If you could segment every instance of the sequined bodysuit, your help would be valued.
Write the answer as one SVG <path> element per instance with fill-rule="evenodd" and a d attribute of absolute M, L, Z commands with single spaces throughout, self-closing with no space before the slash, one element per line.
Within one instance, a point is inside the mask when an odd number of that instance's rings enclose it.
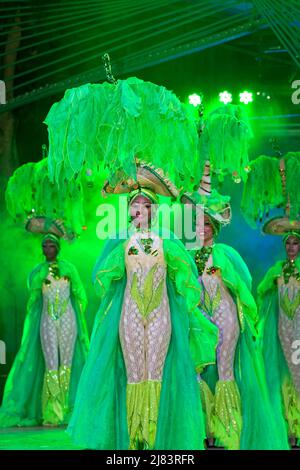
<path fill-rule="evenodd" d="M 228 289 L 222 280 L 220 272 L 218 269 L 209 274 L 209 270 L 213 265 L 212 255 L 210 255 L 206 264 L 204 272 L 199 278 L 199 282 L 202 283 L 204 288 L 201 305 L 203 309 L 216 325 L 219 330 L 219 340 L 217 350 L 217 363 L 219 380 L 234 380 L 234 360 L 236 347 L 240 332 L 239 322 L 237 313 L 237 309 L 232 297 Z"/>
<path fill-rule="evenodd" d="M 42 403 L 43 413 L 43 424 L 49 424 L 53 425 L 63 423 L 68 413 L 68 398 L 72 363 L 77 333 L 77 327 L 75 313 L 71 304 L 70 291 L 70 281 L 68 277 L 53 276 L 50 270 L 42 286 L 43 303 L 40 327 L 40 332 L 41 344 L 45 362 L 46 370 L 44 379 Z"/>
<path fill-rule="evenodd" d="M 154 443 L 162 375 L 171 335 L 170 311 L 166 285 L 166 265 L 164 257 L 162 239 L 153 233 L 135 232 L 125 245 L 125 260 L 127 276 L 127 281 L 119 329 L 120 338 L 127 374 L 127 383 L 128 424 L 131 443 L 129 447 L 134 448 L 140 445 L 151 448 Z"/>

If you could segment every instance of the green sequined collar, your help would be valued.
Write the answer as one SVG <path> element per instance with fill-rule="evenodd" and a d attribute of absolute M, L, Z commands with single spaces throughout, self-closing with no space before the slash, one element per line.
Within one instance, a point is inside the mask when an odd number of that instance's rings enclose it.
<path fill-rule="evenodd" d="M 60 273 L 59 269 L 58 260 L 54 261 L 48 262 L 49 270 L 49 274 L 55 279 L 57 280 L 60 279 Z"/>
<path fill-rule="evenodd" d="M 290 278 L 292 277 L 296 279 L 298 281 L 300 281 L 300 274 L 296 267 L 295 262 L 295 260 L 292 260 L 288 259 L 283 266 L 282 273 L 284 279 L 284 283 L 286 284 L 288 283 Z"/>
<path fill-rule="evenodd" d="M 205 270 L 205 266 L 209 258 L 212 253 L 214 246 L 215 245 L 211 245 L 209 246 L 203 246 L 199 251 L 198 249 L 195 253 L 195 261 L 197 268 L 199 276 L 201 276 Z"/>

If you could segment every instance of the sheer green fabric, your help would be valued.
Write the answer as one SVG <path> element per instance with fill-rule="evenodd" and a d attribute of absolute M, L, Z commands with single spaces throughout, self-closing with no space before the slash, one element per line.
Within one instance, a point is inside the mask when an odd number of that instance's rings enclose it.
<path fill-rule="evenodd" d="M 52 106 L 45 120 L 49 134 L 49 171 L 51 179 L 60 183 L 66 178 L 69 182 L 85 167 L 95 169 L 101 162 L 109 171 L 109 180 L 119 172 L 136 180 L 135 156 L 165 171 L 178 187 L 184 185 L 188 188 L 192 188 L 191 178 L 198 182 L 200 178 L 200 168 L 198 162 L 198 141 L 197 126 L 189 108 L 183 105 L 172 92 L 163 87 L 131 77 L 125 80 L 119 80 L 117 84 L 87 84 L 66 91 L 64 98 Z"/>
<path fill-rule="evenodd" d="M 248 450 L 288 449 L 286 434 L 282 421 L 279 408 L 274 406 L 274 401 L 268 390 L 265 375 L 266 373 L 260 344 L 257 338 L 258 318 L 256 305 L 251 292 L 251 277 L 247 267 L 238 253 L 231 247 L 221 244 L 216 244 L 213 249 L 213 264 L 221 269 L 222 278 L 236 302 L 242 309 L 244 321 L 241 325 L 241 331 L 235 354 L 234 371 L 235 379 L 238 386 L 241 398 L 242 416 L 242 428 L 240 446 L 242 450 Z M 218 380 L 217 368 L 211 365 L 201 376 L 207 383 L 214 391 Z"/>
<path fill-rule="evenodd" d="M 90 352 L 80 380 L 74 411 L 68 430 L 76 443 L 87 448 L 102 449 L 128 449 L 129 443 L 126 408 L 126 372 L 119 337 L 119 324 L 126 281 L 126 273 L 124 261 L 124 249 L 122 240 L 109 240 L 94 270 L 95 283 L 100 289 L 102 300 L 96 318 L 91 340 Z M 199 366 L 203 366 L 214 358 L 217 339 L 216 328 L 206 319 L 199 320 L 200 332 L 206 343 L 198 345 L 200 350 L 192 356 L 189 336 L 190 320 L 195 314 L 196 295 L 191 285 L 196 288 L 199 302 L 200 292 L 197 280 L 192 274 L 192 262 L 179 241 L 164 240 L 164 249 L 168 265 L 167 288 L 170 306 L 172 331 L 171 339 L 164 367 L 155 443 L 154 449 L 203 449 L 205 434 L 200 396 L 193 359 Z M 181 263 L 185 264 L 184 270 Z"/>
<path fill-rule="evenodd" d="M 45 364 L 40 342 L 40 323 L 42 308 L 42 283 L 48 273 L 48 263 L 44 262 L 38 265 L 29 275 L 28 284 L 30 295 L 27 305 L 27 313 L 25 321 L 21 345 L 6 382 L 2 405 L 0 409 L 0 427 L 19 426 L 30 426 L 42 424 L 42 391 L 45 368 Z M 71 281 L 71 301 L 76 314 L 78 333 L 75 346 L 72 366 L 69 399 L 71 410 L 74 403 L 79 378 L 88 352 L 89 342 L 87 330 L 84 318 L 84 311 L 87 303 L 85 292 L 76 269 L 72 264 L 64 260 L 59 260 L 58 263 L 61 276 L 68 276 Z"/>
<path fill-rule="evenodd" d="M 291 381 L 291 376 L 282 350 L 278 333 L 278 316 L 279 314 L 278 301 L 277 278 L 281 275 L 284 261 L 277 261 L 268 271 L 258 287 L 258 306 L 260 319 L 259 326 L 259 337 L 262 344 L 263 354 L 266 367 L 266 371 L 267 383 L 272 403 L 273 409 L 279 410 L 277 418 L 277 424 L 288 436 L 288 425 L 285 419 L 285 415 L 287 411 L 284 406 L 284 401 L 282 391 L 283 386 L 286 381 Z M 298 257 L 295 262 L 296 266 L 300 273 L 300 257 Z M 300 436 L 296 436 L 300 445 Z"/>

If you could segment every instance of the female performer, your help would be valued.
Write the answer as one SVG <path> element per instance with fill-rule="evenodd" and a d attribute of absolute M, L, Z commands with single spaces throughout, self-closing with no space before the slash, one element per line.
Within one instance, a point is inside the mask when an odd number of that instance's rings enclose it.
<path fill-rule="evenodd" d="M 277 410 L 272 410 L 267 390 L 262 356 L 256 343 L 258 318 L 255 301 L 251 293 L 251 278 L 248 268 L 239 254 L 230 246 L 214 242 L 221 227 L 229 223 L 231 216 L 229 197 L 221 196 L 216 190 L 211 191 L 210 178 L 210 165 L 207 161 L 198 193 L 186 194 L 182 197 L 182 202 L 201 208 L 204 213 L 203 220 L 197 217 L 196 230 L 199 239 L 203 241 L 203 246 L 194 252 L 194 257 L 198 270 L 198 280 L 203 289 L 200 307 L 205 316 L 209 317 L 219 329 L 219 340 L 217 350 L 217 366 L 210 366 L 201 374 L 200 387 L 205 409 L 208 435 L 215 439 L 217 445 L 230 449 L 275 449 L 288 448 L 284 433 L 276 426 L 274 418 L 277 414 Z"/>
<path fill-rule="evenodd" d="M 205 436 L 200 397 L 198 392 L 196 370 L 200 371 L 209 363 L 214 362 L 217 335 L 215 326 L 201 315 L 197 307 L 200 300 L 201 290 L 193 273 L 192 261 L 180 241 L 170 238 L 170 233 L 161 233 L 153 228 L 153 208 L 158 202 L 157 193 L 167 196 L 177 196 L 177 191 L 168 179 L 148 165 L 139 164 L 135 189 L 127 186 L 131 223 L 126 234 L 108 242 L 95 267 L 94 280 L 102 298 L 93 331 L 89 356 L 81 378 L 73 416 L 68 429 L 76 443 L 87 448 L 112 449 L 203 449 Z M 122 183 L 111 189 L 108 184 L 104 188 L 106 192 L 125 192 L 126 184 Z"/>
<path fill-rule="evenodd" d="M 87 301 L 85 292 L 77 271 L 74 265 L 67 261 L 59 258 L 61 229 L 54 221 L 49 221 L 42 217 L 34 217 L 29 220 L 27 227 L 29 231 L 44 233 L 42 244 L 45 261 L 40 264 L 30 273 L 28 284 L 30 294 L 27 306 L 27 314 L 20 349 L 14 361 L 5 386 L 3 401 L 0 411 L 0 426 L 32 426 L 40 424 L 54 426 L 67 423 L 74 401 L 79 377 L 87 355 L 88 347 L 88 336 L 84 316 Z"/>
<path fill-rule="evenodd" d="M 260 317 L 260 328 L 267 374 L 267 379 L 273 403 L 281 412 L 287 423 L 287 432 L 292 444 L 299 443 L 300 433 L 300 343 L 300 221 L 291 221 L 288 217 L 271 219 L 264 227 L 267 234 L 282 234 L 287 259 L 279 261 L 269 269 L 264 278 L 258 287 L 258 301 Z"/>

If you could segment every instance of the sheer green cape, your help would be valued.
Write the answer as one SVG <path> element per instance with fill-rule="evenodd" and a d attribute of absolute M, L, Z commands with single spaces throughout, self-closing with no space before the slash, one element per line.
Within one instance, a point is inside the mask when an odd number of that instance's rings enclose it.
<path fill-rule="evenodd" d="M 164 367 L 155 444 L 154 449 L 203 449 L 205 433 L 199 388 L 196 376 L 196 369 L 201 370 L 206 364 L 215 362 L 215 350 L 217 342 L 217 328 L 196 309 L 200 299 L 200 291 L 198 282 L 192 271 L 192 260 L 178 240 L 164 240 L 164 252 L 167 265 L 167 288 L 170 305 L 172 331 L 170 343 Z M 96 318 L 91 340 L 90 352 L 80 380 L 74 411 L 68 430 L 76 444 L 87 448 L 102 449 L 127 449 L 129 442 L 126 411 L 126 372 L 119 337 L 119 325 L 126 280 L 124 240 L 108 240 L 95 268 L 94 277 L 102 299 Z"/>
<path fill-rule="evenodd" d="M 270 391 L 270 395 L 272 402 L 272 407 L 280 412 L 278 418 L 279 422 L 278 426 L 284 426 L 286 434 L 288 433 L 288 428 L 284 418 L 285 414 L 282 392 L 282 386 L 285 381 L 291 379 L 287 364 L 282 350 L 278 332 L 278 317 L 279 313 L 278 302 L 277 278 L 282 274 L 283 261 L 277 261 L 268 271 L 258 287 L 258 305 L 260 318 L 259 329 L 260 340 L 262 341 L 263 354 L 266 366 L 267 385 Z M 296 266 L 300 273 L 300 257 L 298 257 L 295 262 Z M 298 446 L 300 443 L 300 436 L 298 436 Z"/>
<path fill-rule="evenodd" d="M 250 450 L 289 449 L 284 425 L 279 408 L 273 395 L 269 391 L 266 383 L 264 362 L 257 335 L 258 318 L 256 305 L 251 292 L 251 276 L 247 267 L 240 255 L 230 246 L 223 244 L 215 244 L 213 251 L 213 264 L 221 269 L 222 279 L 230 291 L 236 303 L 239 314 L 241 332 L 236 350 L 234 368 L 235 377 L 241 396 L 242 416 L 243 422 L 240 446 L 242 450 Z M 213 391 L 218 378 L 216 366 L 211 366 L 201 375 Z M 270 367 L 266 362 L 266 370 Z"/>
<path fill-rule="evenodd" d="M 0 427 L 19 426 L 32 426 L 42 424 L 42 391 L 45 368 L 45 363 L 41 347 L 40 334 L 40 322 L 42 310 L 42 284 L 48 273 L 48 262 L 42 262 L 29 274 L 28 285 L 30 294 L 27 306 L 27 313 L 25 321 L 21 345 L 7 379 L 5 387 L 2 405 L 0 409 Z M 71 372 L 70 393 L 70 404 L 71 410 L 74 404 L 77 387 L 82 369 L 86 359 L 89 345 L 88 334 L 83 314 L 87 303 L 84 290 L 76 268 L 69 261 L 59 259 L 58 263 L 61 276 L 69 276 L 71 283 L 71 300 L 76 316 L 78 332 L 75 347 Z"/>

